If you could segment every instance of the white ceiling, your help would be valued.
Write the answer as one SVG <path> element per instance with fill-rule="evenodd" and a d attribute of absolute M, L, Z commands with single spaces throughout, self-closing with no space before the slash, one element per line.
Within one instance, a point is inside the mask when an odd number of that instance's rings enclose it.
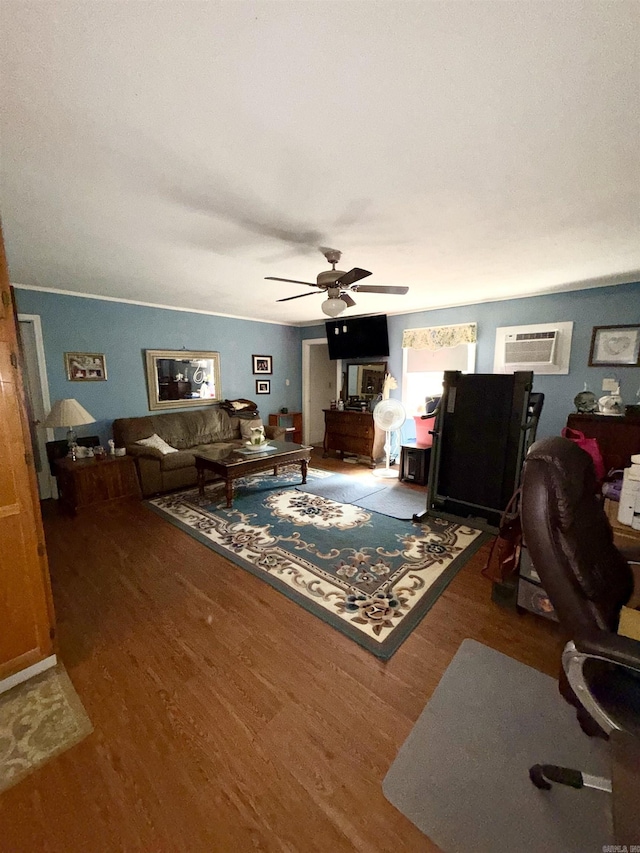
<path fill-rule="evenodd" d="M 342 270 L 358 265 L 374 272 L 366 284 L 409 285 L 408 296 L 357 295 L 352 313 L 399 312 L 640 279 L 640 2 L 453 2 L 323 2 L 175 2 L 40 2 L 2 1 L 2 213 L 12 282 L 286 323 L 322 321 L 320 293 L 284 303 L 275 300 L 308 291 L 304 286 L 264 281 L 267 275 L 311 281 L 328 265 L 317 249 L 321 244 L 343 250 Z"/>

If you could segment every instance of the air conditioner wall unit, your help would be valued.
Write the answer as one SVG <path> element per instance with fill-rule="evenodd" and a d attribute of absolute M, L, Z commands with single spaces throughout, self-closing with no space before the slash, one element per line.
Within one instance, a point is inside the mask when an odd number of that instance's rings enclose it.
<path fill-rule="evenodd" d="M 539 365 L 555 365 L 558 346 L 559 330 L 550 330 L 548 331 L 511 333 L 505 336 L 504 349 L 504 363 L 506 367 L 516 366 L 521 368 Z"/>

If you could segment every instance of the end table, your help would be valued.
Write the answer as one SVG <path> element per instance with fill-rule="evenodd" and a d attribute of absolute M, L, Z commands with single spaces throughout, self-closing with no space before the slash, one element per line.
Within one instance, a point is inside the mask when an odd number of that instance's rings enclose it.
<path fill-rule="evenodd" d="M 419 445 L 414 442 L 408 442 L 403 444 L 401 448 L 400 465 L 400 479 L 404 481 L 409 481 L 419 485 L 427 485 L 429 472 L 429 467 L 431 452 L 432 448 Z"/>
<path fill-rule="evenodd" d="M 101 503 L 130 497 L 141 498 L 141 492 L 134 460 L 129 456 L 116 457 L 110 456 L 103 460 L 89 459 L 73 460 L 67 457 L 56 461 L 56 475 L 62 504 L 70 512 L 75 515 L 79 509 Z"/>

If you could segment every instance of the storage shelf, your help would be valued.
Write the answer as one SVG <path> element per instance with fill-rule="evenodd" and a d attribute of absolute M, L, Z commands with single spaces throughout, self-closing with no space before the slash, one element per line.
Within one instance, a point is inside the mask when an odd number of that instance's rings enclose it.
<path fill-rule="evenodd" d="M 286 413 L 275 413 L 269 414 L 268 424 L 272 426 L 278 426 L 283 427 L 286 431 L 285 440 L 298 444 L 302 444 L 302 412 L 290 412 Z"/>

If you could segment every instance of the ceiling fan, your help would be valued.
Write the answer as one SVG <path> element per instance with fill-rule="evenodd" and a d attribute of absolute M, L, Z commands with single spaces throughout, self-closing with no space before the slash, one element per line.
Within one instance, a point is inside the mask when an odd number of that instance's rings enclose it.
<path fill-rule="evenodd" d="M 354 268 L 347 272 L 335 269 L 341 257 L 341 251 L 325 247 L 319 249 L 333 268 L 318 274 L 316 283 L 312 283 L 269 276 L 264 278 L 270 280 L 301 284 L 316 288 L 328 294 L 328 298 L 321 305 L 322 311 L 329 316 L 336 317 L 348 307 L 352 307 L 356 304 L 349 294 L 357 292 L 380 293 L 404 295 L 408 292 L 408 287 L 398 286 L 374 286 L 357 284 L 362 279 L 372 274 L 368 271 L 360 268 Z M 278 302 L 301 298 L 314 293 L 310 292 L 277 300 Z"/>

